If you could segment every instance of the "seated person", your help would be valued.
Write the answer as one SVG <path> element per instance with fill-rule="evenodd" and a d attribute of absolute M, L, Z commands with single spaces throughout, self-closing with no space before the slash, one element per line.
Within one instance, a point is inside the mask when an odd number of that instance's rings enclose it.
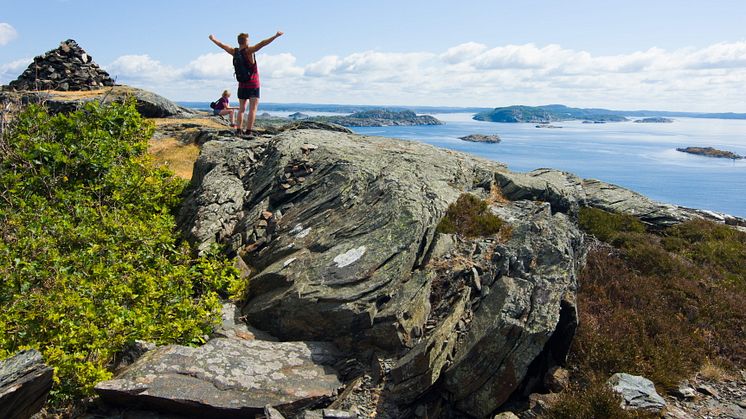
<path fill-rule="evenodd" d="M 230 106 L 230 100 L 229 100 L 231 93 L 227 90 L 225 90 L 220 98 L 217 102 L 213 110 L 213 115 L 218 116 L 229 115 L 230 122 L 231 126 L 235 128 L 234 117 L 234 110 L 238 109 L 238 108 Z"/>

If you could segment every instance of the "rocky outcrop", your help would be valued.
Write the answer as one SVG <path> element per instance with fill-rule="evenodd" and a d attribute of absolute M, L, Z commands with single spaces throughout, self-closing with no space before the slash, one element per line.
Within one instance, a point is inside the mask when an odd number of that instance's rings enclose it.
<path fill-rule="evenodd" d="M 44 364 L 41 354 L 35 350 L 26 350 L 0 362 L 0 417 L 11 419 L 24 419 L 30 417 L 40 410 L 44 404 L 52 385 L 53 369 Z"/>
<path fill-rule="evenodd" d="M 695 218 L 717 219 L 715 214 L 657 203 L 624 188 L 546 168 L 525 174 L 511 173 L 501 164 L 418 143 L 301 128 L 247 142 L 218 137 L 204 145 L 178 221 L 184 233 L 201 252 L 215 242 L 227 245 L 252 271 L 241 312 L 252 326 L 284 340 L 330 341 L 354 356 L 357 365 L 370 365 L 358 397 L 345 390 L 334 402 L 334 406 L 353 407 L 361 394 L 372 394 L 365 412 L 377 412 L 382 417 L 405 417 L 417 411 L 438 411 L 474 417 L 487 417 L 512 398 L 525 397 L 552 380 L 548 373 L 564 362 L 577 324 L 575 300 L 577 272 L 584 260 L 584 239 L 574 220 L 580 207 L 587 206 L 632 214 L 652 225 L 662 227 Z M 506 223 L 498 235 L 471 239 L 437 233 L 436 228 L 447 207 L 465 192 L 488 200 L 490 211 Z"/>
<path fill-rule="evenodd" d="M 744 157 L 730 151 L 716 149 L 711 147 L 687 147 L 685 148 L 677 148 L 676 150 L 680 152 L 708 157 L 723 158 L 733 159 L 734 160 L 743 159 Z"/>
<path fill-rule="evenodd" d="M 474 142 L 489 143 L 497 143 L 501 142 L 500 136 L 496 135 L 472 134 L 467 136 L 460 137 L 458 138 L 464 141 Z"/>
<path fill-rule="evenodd" d="M 341 385 L 332 366 L 339 358 L 339 353 L 332 345 L 313 342 L 276 342 L 222 338 L 217 338 L 198 348 L 174 345 L 164 346 L 148 352 L 115 379 L 99 383 L 94 389 L 105 402 L 115 405 L 152 409 L 212 418 L 241 417 L 263 413 L 268 404 L 287 415 L 291 415 L 324 399 L 332 397 Z"/>
<path fill-rule="evenodd" d="M 746 226 L 746 220 L 726 214 L 683 207 L 654 201 L 640 194 L 615 185 L 592 179 L 583 179 L 572 174 L 552 169 L 539 169 L 526 173 L 501 172 L 496 174 L 496 179 L 502 193 L 510 200 L 524 199 L 541 200 L 551 204 L 553 212 L 561 212 L 573 214 L 582 206 L 594 207 L 610 212 L 629 214 L 654 227 L 664 227 L 695 219 L 704 219 L 736 226 Z"/>
<path fill-rule="evenodd" d="M 59 92 L 55 91 L 41 92 L 32 91 L 6 92 L 0 93 L 0 99 L 26 104 L 32 103 L 45 105 L 50 113 L 68 113 L 78 109 L 88 102 L 97 101 L 101 103 L 118 102 L 123 102 L 130 98 L 135 100 L 137 109 L 143 116 L 151 118 L 180 117 L 193 117 L 198 115 L 195 111 L 182 107 L 159 95 L 145 90 L 127 86 L 116 86 L 91 92 L 79 93 Z"/>
<path fill-rule="evenodd" d="M 71 38 L 60 43 L 59 47 L 34 58 L 33 62 L 29 66 L 18 78 L 9 84 L 10 88 L 23 91 L 47 90 L 68 91 L 93 90 L 114 85 L 114 81 L 110 78 L 109 74 L 98 66 L 93 60 L 92 56 L 87 53 Z"/>
<path fill-rule="evenodd" d="M 575 271 L 582 256 L 582 236 L 566 214 L 552 212 L 550 204 L 525 201 L 496 204 L 491 209 L 510 225 L 510 238 L 457 241 L 450 246 L 437 246 L 440 237 L 434 230 L 449 204 L 467 191 L 485 197 L 496 184 L 496 174 L 506 172 L 503 165 L 421 144 L 316 130 L 295 130 L 256 142 L 212 141 L 205 144 L 180 217 L 184 232 L 202 250 L 215 241 L 228 244 L 253 269 L 243 313 L 251 324 L 284 340 L 331 340 L 358 353 L 380 350 L 391 366 L 381 379 L 385 383 L 382 397 L 405 406 L 427 393 L 448 399 L 451 407 L 477 417 L 487 416 L 514 393 L 541 383 L 546 369 L 564 360 L 575 326 Z M 455 267 L 451 260 L 472 259 L 470 266 Z"/>

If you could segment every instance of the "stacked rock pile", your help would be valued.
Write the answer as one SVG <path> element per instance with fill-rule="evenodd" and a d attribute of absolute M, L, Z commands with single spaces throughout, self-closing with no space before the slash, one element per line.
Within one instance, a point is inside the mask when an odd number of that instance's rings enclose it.
<path fill-rule="evenodd" d="M 46 90 L 69 91 L 93 90 L 108 86 L 113 86 L 114 82 L 106 71 L 100 68 L 86 52 L 74 40 L 70 39 L 61 43 L 59 47 L 34 58 L 33 62 L 29 66 L 17 79 L 8 84 L 13 90 Z"/>

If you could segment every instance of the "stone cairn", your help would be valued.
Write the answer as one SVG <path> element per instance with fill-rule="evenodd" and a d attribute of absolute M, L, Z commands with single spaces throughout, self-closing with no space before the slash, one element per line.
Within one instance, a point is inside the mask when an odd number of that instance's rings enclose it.
<path fill-rule="evenodd" d="M 33 63 L 14 81 L 9 84 L 10 88 L 16 90 L 46 90 L 69 91 L 94 90 L 108 86 L 113 86 L 114 82 L 106 71 L 100 68 L 86 52 L 74 40 L 70 39 L 61 43 L 59 47 L 34 58 Z"/>

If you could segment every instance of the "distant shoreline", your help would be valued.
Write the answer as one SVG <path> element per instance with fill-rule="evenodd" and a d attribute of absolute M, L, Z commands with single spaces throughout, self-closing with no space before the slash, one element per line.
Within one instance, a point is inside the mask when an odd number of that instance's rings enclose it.
<path fill-rule="evenodd" d="M 491 112 L 497 109 L 516 109 L 520 105 L 513 105 L 500 108 L 474 107 L 424 106 L 414 105 L 410 106 L 398 105 L 368 105 L 336 104 L 290 103 L 279 103 L 269 102 L 260 104 L 258 109 L 262 112 L 286 112 L 291 113 L 300 111 L 327 112 L 346 114 L 377 109 L 385 109 L 393 111 L 401 111 L 408 110 L 421 114 L 475 113 Z M 707 119 L 746 120 L 746 113 L 723 112 L 717 113 L 689 112 L 642 110 L 634 110 L 630 111 L 589 108 L 572 108 L 561 105 L 546 105 L 542 106 L 522 106 L 521 108 L 556 111 L 582 112 L 571 118 L 553 120 L 555 122 L 565 120 L 609 121 L 608 117 L 614 117 L 618 122 L 628 118 L 662 117 L 669 118 L 677 117 Z M 209 101 L 176 101 L 178 105 L 200 110 L 210 111 Z M 588 118 L 588 114 L 595 117 Z"/>

